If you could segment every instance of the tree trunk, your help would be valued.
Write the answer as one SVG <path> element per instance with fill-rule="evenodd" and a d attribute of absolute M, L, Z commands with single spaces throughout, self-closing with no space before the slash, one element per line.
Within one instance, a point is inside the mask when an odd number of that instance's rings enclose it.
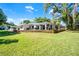
<path fill-rule="evenodd" d="M 75 30 L 76 29 L 75 22 L 76 21 L 75 16 L 77 15 L 75 15 L 77 7 L 77 3 L 74 4 L 73 15 L 73 30 Z"/>
<path fill-rule="evenodd" d="M 67 27 L 69 30 L 69 23 L 70 25 L 69 20 L 69 13 L 67 8 L 65 8 L 65 10 L 67 17 Z"/>
<path fill-rule="evenodd" d="M 69 17 L 69 13 L 67 9 L 67 15 L 68 25 L 68 29 L 70 29 L 70 28 L 69 24 L 70 25 L 69 21 L 70 23 L 69 19 L 70 21 Z"/>

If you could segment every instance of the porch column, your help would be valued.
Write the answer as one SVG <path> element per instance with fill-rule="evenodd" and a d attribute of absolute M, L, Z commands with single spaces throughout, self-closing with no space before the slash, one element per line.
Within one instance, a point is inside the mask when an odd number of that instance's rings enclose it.
<path fill-rule="evenodd" d="M 30 26 L 30 30 L 32 30 L 32 26 Z"/>
<path fill-rule="evenodd" d="M 34 24 L 34 29 L 32 30 L 35 30 L 35 26 Z"/>
<path fill-rule="evenodd" d="M 39 24 L 39 30 L 41 30 L 41 26 Z"/>
<path fill-rule="evenodd" d="M 45 24 L 45 30 L 47 30 L 47 24 Z"/>

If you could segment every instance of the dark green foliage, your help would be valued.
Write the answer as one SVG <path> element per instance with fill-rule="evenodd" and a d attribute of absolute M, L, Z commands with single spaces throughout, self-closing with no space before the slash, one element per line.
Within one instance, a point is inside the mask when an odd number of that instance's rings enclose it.
<path fill-rule="evenodd" d="M 76 24 L 76 20 L 78 20 L 78 16 L 79 14 L 77 10 L 76 12 L 77 7 L 79 7 L 79 4 L 75 3 L 70 3 L 72 4 L 68 3 L 63 3 L 59 4 L 62 6 L 60 7 L 59 8 L 58 3 L 56 4 L 52 3 L 49 5 L 48 3 L 43 5 L 48 6 L 45 8 L 44 6 L 44 10 L 46 10 L 46 11 L 50 8 L 53 9 L 53 13 L 52 11 L 53 17 L 55 13 L 58 12 L 62 14 L 61 20 L 65 22 L 63 23 L 66 23 L 67 27 L 67 29 L 73 29 L 73 30 L 77 28 L 75 28 Z M 53 8 L 51 8 L 51 7 L 52 7 Z"/>
<path fill-rule="evenodd" d="M 43 22 L 50 22 L 50 19 L 46 18 L 47 17 L 41 18 L 43 17 L 38 17 L 37 19 L 36 17 L 34 21 L 38 23 Z"/>
<path fill-rule="evenodd" d="M 21 23 L 26 24 L 30 23 L 30 20 L 25 20 Z"/>
<path fill-rule="evenodd" d="M 7 25 L 9 28 L 13 26 L 13 27 L 17 26 L 12 22 L 8 23 L 10 22 L 6 22 L 5 25 Z"/>
<path fill-rule="evenodd" d="M 10 39 L 0 39 L 0 44 L 8 44 L 13 43 L 17 43 L 19 41 L 16 39 L 12 39 L 14 40 Z"/>
<path fill-rule="evenodd" d="M 7 17 L 4 13 L 2 9 L 0 9 L 0 25 L 3 25 L 1 24 L 6 23 L 7 19 Z"/>
<path fill-rule="evenodd" d="M 12 35 L 18 34 L 20 32 L 16 32 L 6 31 L 2 30 L 1 32 L 0 30 L 0 37 Z"/>

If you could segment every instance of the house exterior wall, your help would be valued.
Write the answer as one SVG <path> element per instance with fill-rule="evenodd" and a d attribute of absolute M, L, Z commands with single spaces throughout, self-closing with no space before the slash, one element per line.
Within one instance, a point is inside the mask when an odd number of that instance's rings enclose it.
<path fill-rule="evenodd" d="M 52 26 L 53 28 L 52 24 L 46 23 L 37 23 L 31 24 L 33 23 L 29 24 L 25 24 L 20 26 L 20 30 L 52 30 Z"/>
<path fill-rule="evenodd" d="M 0 30 L 8 30 L 8 26 L 0 26 Z"/>

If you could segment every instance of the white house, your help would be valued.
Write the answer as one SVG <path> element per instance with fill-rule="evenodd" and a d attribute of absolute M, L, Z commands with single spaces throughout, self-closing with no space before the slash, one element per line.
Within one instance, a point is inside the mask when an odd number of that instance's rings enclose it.
<path fill-rule="evenodd" d="M 55 26 L 51 23 L 47 22 L 44 22 L 40 23 L 33 23 L 25 24 L 21 24 L 18 26 L 16 27 L 20 30 L 52 30 L 54 27 Z"/>
<path fill-rule="evenodd" d="M 0 28 L 0 30 L 8 30 L 8 26 L 4 25 L 1 25 Z"/>

